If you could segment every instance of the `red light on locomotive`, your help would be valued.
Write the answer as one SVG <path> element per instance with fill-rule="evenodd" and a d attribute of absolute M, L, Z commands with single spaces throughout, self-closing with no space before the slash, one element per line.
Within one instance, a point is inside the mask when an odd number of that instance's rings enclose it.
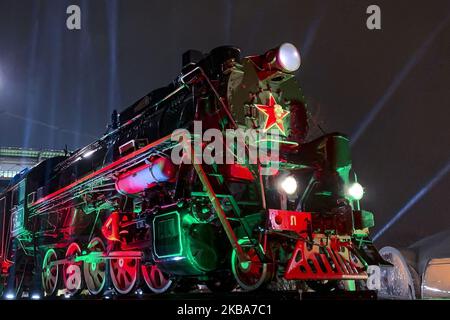
<path fill-rule="evenodd" d="M 175 176 L 176 169 L 170 159 L 164 158 L 157 158 L 157 159 L 148 164 L 136 168 L 120 176 L 116 182 L 116 189 L 121 193 L 127 195 L 132 195 L 140 193 L 158 183 L 172 181 Z"/>

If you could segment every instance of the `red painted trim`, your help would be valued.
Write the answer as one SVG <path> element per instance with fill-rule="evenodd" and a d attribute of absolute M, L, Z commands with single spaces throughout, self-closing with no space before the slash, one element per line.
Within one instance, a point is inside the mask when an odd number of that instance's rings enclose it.
<path fill-rule="evenodd" d="M 159 144 L 170 139 L 172 135 L 168 135 L 140 149 L 123 157 L 112 163 L 96 171 L 95 171 L 72 183 L 67 186 L 60 189 L 34 202 L 31 206 L 35 206 L 49 200 L 54 197 L 59 195 L 64 192 L 71 189 L 80 184 L 88 180 L 93 178 L 98 175 L 112 169 L 125 162 L 145 152 Z"/>
<path fill-rule="evenodd" d="M 283 210 L 273 209 L 269 209 L 269 215 L 270 227 L 272 230 L 283 231 L 293 231 L 298 233 L 302 235 L 309 230 L 309 226 L 311 225 L 312 217 L 310 212 L 302 212 Z"/>

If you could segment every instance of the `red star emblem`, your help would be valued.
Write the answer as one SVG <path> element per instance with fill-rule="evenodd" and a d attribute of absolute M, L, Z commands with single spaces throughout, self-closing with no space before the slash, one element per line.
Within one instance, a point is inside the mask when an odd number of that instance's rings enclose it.
<path fill-rule="evenodd" d="M 290 112 L 283 109 L 281 105 L 278 104 L 272 94 L 269 94 L 268 105 L 263 105 L 257 104 L 254 106 L 266 116 L 265 123 L 263 128 L 264 132 L 268 131 L 270 129 L 275 125 L 281 131 L 283 135 L 286 135 L 283 120 Z"/>

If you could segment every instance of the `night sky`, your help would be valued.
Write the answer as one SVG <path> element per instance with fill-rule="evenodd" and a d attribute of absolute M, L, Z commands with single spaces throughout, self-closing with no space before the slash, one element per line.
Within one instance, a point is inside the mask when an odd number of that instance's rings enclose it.
<path fill-rule="evenodd" d="M 327 132 L 340 131 L 354 138 L 352 146 L 354 166 L 366 191 L 363 207 L 374 212 L 377 226 L 374 234 L 399 212 L 404 215 L 377 240 L 377 244 L 409 245 L 423 237 L 450 228 L 450 173 L 450 123 L 450 2 L 446 0 L 412 1 L 318 0 L 276 1 L 225 0 L 153 1 L 144 0 L 102 1 L 48 0 L 44 1 L 0 0 L 0 145 L 40 148 L 75 149 L 103 135 L 112 109 L 121 110 L 152 90 L 173 80 L 180 72 L 182 53 L 190 48 L 208 51 L 219 45 L 232 44 L 240 47 L 244 55 L 261 53 L 283 42 L 291 42 L 299 48 L 302 55 L 302 66 L 297 74 L 314 118 Z M 382 30 L 371 31 L 366 28 L 366 7 L 374 3 L 381 7 Z M 80 5 L 82 14 L 81 31 L 71 31 L 66 28 L 66 8 L 72 4 Z M 318 133 L 312 129 L 311 138 Z"/>

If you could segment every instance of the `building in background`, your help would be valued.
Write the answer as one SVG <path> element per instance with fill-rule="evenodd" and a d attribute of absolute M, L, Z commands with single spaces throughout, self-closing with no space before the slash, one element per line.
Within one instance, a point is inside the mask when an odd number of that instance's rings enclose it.
<path fill-rule="evenodd" d="M 26 168 L 30 168 L 37 164 L 41 161 L 50 158 L 58 156 L 62 156 L 66 153 L 64 151 L 50 150 L 46 150 L 28 149 L 12 147 L 0 147 L 0 192 L 6 187 L 11 179 L 17 174 Z"/>

